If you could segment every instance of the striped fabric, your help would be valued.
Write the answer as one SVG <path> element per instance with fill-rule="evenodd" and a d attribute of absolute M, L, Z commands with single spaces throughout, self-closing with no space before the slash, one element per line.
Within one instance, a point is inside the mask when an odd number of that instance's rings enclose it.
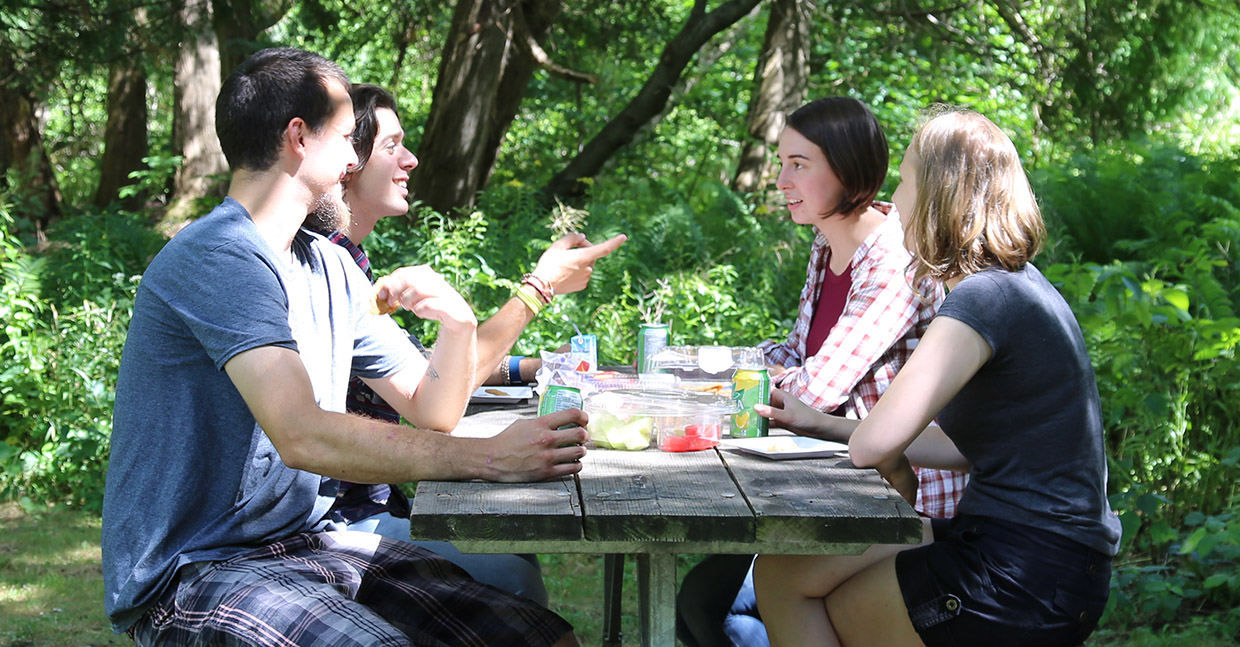
<path fill-rule="evenodd" d="M 573 629 L 556 614 L 522 598 L 512 596 L 474 580 L 452 563 L 412 544 L 361 532 L 322 532 L 301 534 L 222 562 L 186 565 L 158 603 L 128 632 L 141 647 L 194 645 L 298 647 L 407 646 L 550 646 Z"/>

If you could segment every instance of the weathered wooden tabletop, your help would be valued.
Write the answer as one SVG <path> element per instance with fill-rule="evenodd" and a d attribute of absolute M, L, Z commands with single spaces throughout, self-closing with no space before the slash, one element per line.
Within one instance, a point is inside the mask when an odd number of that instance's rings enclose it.
<path fill-rule="evenodd" d="M 914 510 L 873 470 L 854 468 L 846 457 L 775 460 L 723 448 L 695 452 L 669 453 L 652 448 L 642 451 L 590 450 L 578 475 L 548 482 L 516 484 L 426 481 L 419 483 L 412 504 L 413 539 L 450 541 L 464 552 L 636 554 L 638 559 L 642 604 L 642 645 L 674 645 L 675 553 L 857 554 L 873 543 L 914 543 L 921 538 L 922 524 Z M 455 434 L 485 436 L 499 432 L 515 419 L 536 415 L 534 406 L 472 407 Z"/>

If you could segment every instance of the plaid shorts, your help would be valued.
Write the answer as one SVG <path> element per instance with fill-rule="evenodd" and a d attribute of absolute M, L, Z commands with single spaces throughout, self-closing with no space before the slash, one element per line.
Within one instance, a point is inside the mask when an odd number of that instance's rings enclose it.
<path fill-rule="evenodd" d="M 219 645 L 336 647 L 347 646 L 432 646 L 551 645 L 573 629 L 566 621 L 547 609 L 474 580 L 456 565 L 412 544 L 361 532 L 310 532 L 219 562 L 196 563 L 183 567 L 156 605 L 145 613 L 129 632 L 139 646 Z"/>

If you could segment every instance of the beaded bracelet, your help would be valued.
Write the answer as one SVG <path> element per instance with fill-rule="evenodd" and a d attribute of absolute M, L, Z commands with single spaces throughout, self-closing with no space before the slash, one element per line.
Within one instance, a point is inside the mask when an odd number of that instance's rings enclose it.
<path fill-rule="evenodd" d="M 510 368 L 511 365 L 508 356 L 501 361 L 500 365 L 501 377 L 505 385 L 509 385 L 513 384 L 511 379 Z"/>
<path fill-rule="evenodd" d="M 524 289 L 525 283 L 514 291 L 514 296 L 520 299 L 532 312 L 535 317 L 539 314 L 544 305 L 539 299 L 528 291 Z M 531 286 L 531 289 L 536 289 Z"/>
<path fill-rule="evenodd" d="M 535 290 L 542 299 L 545 304 L 549 305 L 554 297 L 554 288 L 547 282 L 531 273 L 525 273 L 522 278 L 522 284 L 529 285 Z"/>

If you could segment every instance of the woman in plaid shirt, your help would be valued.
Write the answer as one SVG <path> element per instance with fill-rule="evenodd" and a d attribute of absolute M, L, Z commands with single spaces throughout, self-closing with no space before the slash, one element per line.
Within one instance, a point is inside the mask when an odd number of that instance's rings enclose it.
<path fill-rule="evenodd" d="M 784 194 L 792 221 L 816 229 L 797 319 L 785 343 L 761 342 L 774 385 L 785 392 L 774 397 L 794 397 L 820 411 L 859 420 L 869 412 L 911 354 L 943 299 L 943 289 L 930 279 L 914 283 L 900 223 L 890 203 L 874 202 L 887 174 L 889 157 L 887 140 L 875 116 L 862 102 L 846 97 L 828 97 L 811 102 L 792 113 L 779 141 L 780 173 L 776 185 Z M 708 556 L 687 575 L 678 603 L 678 637 L 691 647 L 768 645 L 752 588 L 751 556 Z M 965 484 L 965 474 L 935 469 L 920 469 L 916 510 L 929 517 L 951 517 Z"/>
<path fill-rule="evenodd" d="M 891 204 L 873 201 L 886 177 L 889 157 L 887 141 L 875 117 L 862 102 L 846 97 L 830 97 L 811 102 L 791 114 L 780 140 L 781 173 L 776 185 L 785 195 L 793 222 L 817 229 L 796 321 L 786 341 L 761 343 L 775 386 L 820 411 L 859 420 L 867 415 L 916 346 L 943 299 L 942 287 L 925 279 L 914 285 L 899 219 Z M 951 517 L 966 481 L 963 474 L 932 469 L 920 469 L 916 510 L 931 518 Z"/>

